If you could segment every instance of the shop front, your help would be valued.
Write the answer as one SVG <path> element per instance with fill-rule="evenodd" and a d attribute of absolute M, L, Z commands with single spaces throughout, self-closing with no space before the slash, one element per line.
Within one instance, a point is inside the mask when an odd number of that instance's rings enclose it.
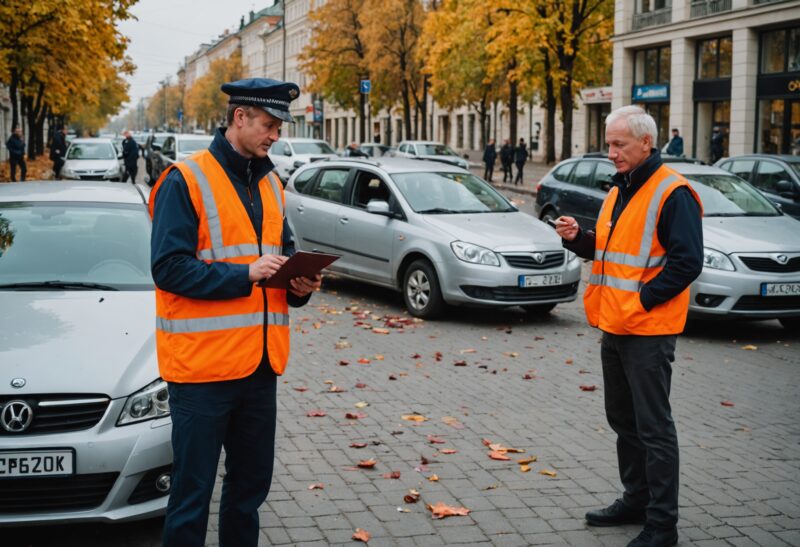
<path fill-rule="evenodd" d="M 611 85 L 606 87 L 588 88 L 581 90 L 581 99 L 586 108 L 587 123 L 586 124 L 586 152 L 598 152 L 606 150 L 605 139 L 605 120 L 611 110 L 612 90 Z"/>
<path fill-rule="evenodd" d="M 756 152 L 764 153 L 800 155 L 800 25 L 791 28 L 766 31 L 761 34 L 760 52 L 760 67 L 757 85 L 758 111 L 757 119 Z"/>
<path fill-rule="evenodd" d="M 655 145 L 660 148 L 667 144 L 670 137 L 669 117 L 670 101 L 669 86 L 670 74 L 671 51 L 669 46 L 660 46 L 636 51 L 634 66 L 634 84 L 632 90 L 632 102 L 640 105 L 655 119 L 658 130 L 658 141 Z"/>
<path fill-rule="evenodd" d="M 694 117 L 694 134 L 692 155 L 711 164 L 721 157 L 728 156 L 728 137 L 730 125 L 731 95 L 732 41 L 731 36 L 722 36 L 698 41 L 697 48 L 696 76 L 693 85 Z"/>

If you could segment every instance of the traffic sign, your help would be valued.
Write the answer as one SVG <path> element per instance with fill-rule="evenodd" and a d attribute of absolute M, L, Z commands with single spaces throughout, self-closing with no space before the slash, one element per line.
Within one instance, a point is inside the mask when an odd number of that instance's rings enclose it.
<path fill-rule="evenodd" d="M 366 79 L 360 81 L 360 93 L 365 94 L 369 94 L 371 90 L 371 80 Z"/>

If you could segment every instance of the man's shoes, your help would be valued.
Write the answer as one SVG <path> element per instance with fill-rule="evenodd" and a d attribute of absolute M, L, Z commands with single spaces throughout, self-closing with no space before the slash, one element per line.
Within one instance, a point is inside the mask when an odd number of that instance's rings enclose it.
<path fill-rule="evenodd" d="M 594 526 L 614 526 L 628 524 L 641 524 L 645 522 L 646 518 L 644 509 L 633 509 L 628 507 L 621 499 L 617 499 L 611 506 L 603 509 L 587 512 L 585 516 L 587 524 Z"/>
<path fill-rule="evenodd" d="M 650 525 L 646 525 L 641 533 L 627 545 L 630 547 L 671 547 L 677 544 L 678 540 L 678 533 L 676 527 L 666 529 L 660 528 L 656 528 Z"/>

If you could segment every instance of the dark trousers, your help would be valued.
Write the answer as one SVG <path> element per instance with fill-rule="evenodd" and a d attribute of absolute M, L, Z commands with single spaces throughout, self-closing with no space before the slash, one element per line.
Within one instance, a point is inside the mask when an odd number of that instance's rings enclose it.
<path fill-rule="evenodd" d="M 52 161 L 54 161 L 53 167 L 54 175 L 55 180 L 56 179 L 60 179 L 61 175 L 61 171 L 65 163 L 64 159 L 59 158 Z"/>
<path fill-rule="evenodd" d="M 647 523 L 659 528 L 672 528 L 678 521 L 679 460 L 677 433 L 672 417 L 669 399 L 672 367 L 677 336 L 626 336 L 603 333 L 601 353 L 605 391 L 605 405 L 608 422 L 617 435 L 617 452 L 620 476 L 624 489 L 623 501 L 630 508 L 646 508 Z"/>
<path fill-rule="evenodd" d="M 508 162 L 502 162 L 503 176 L 503 182 L 513 182 L 512 164 L 509 160 Z"/>
<path fill-rule="evenodd" d="M 20 169 L 21 181 L 26 181 L 27 168 L 24 156 L 14 157 L 16 156 L 10 156 L 10 169 L 11 181 L 17 181 L 16 177 L 17 165 Z"/>
<path fill-rule="evenodd" d="M 493 177 L 494 162 L 488 163 L 490 162 L 485 162 L 484 180 L 489 181 L 491 181 Z"/>
<path fill-rule="evenodd" d="M 126 183 L 129 177 L 130 177 L 132 183 L 136 184 L 136 179 L 138 171 L 138 164 L 126 164 L 125 166 L 126 172 L 124 176 L 122 181 Z"/>
<path fill-rule="evenodd" d="M 523 184 L 523 179 L 522 181 L 523 174 L 523 170 L 525 163 L 524 161 L 520 162 L 518 161 L 516 162 L 515 162 L 517 169 L 517 173 L 514 182 L 515 186 L 517 183 L 522 184 Z"/>
<path fill-rule="evenodd" d="M 216 478 L 221 449 L 225 448 L 225 470 L 219 514 L 219 543 L 221 547 L 254 547 L 258 544 L 259 528 L 258 509 L 266 499 L 272 480 L 276 415 L 276 376 L 268 366 L 261 366 L 253 375 L 239 380 L 194 384 L 169 383 L 169 401 L 172 420 L 173 470 L 171 488 L 164 527 L 163 546 L 168 547 L 202 547 L 205 543 L 210 501 Z"/>

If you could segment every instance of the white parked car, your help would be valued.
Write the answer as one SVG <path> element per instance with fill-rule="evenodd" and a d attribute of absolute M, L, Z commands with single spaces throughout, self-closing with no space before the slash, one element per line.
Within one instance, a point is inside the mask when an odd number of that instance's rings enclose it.
<path fill-rule="evenodd" d="M 282 180 L 287 181 L 293 172 L 303 165 L 320 160 L 339 157 L 327 142 L 318 139 L 302 138 L 282 138 L 271 145 L 268 156 L 275 166 L 275 171 Z"/>
<path fill-rule="evenodd" d="M 470 165 L 468 160 L 460 156 L 453 150 L 444 144 L 432 141 L 402 141 L 398 146 L 394 155 L 398 157 L 402 157 L 431 160 L 446 163 L 460 167 L 464 169 L 469 169 Z"/>
<path fill-rule="evenodd" d="M 75 138 L 70 144 L 66 152 L 65 161 L 61 174 L 64 179 L 97 181 L 108 180 L 121 181 L 124 171 L 121 155 L 111 138 Z"/>

